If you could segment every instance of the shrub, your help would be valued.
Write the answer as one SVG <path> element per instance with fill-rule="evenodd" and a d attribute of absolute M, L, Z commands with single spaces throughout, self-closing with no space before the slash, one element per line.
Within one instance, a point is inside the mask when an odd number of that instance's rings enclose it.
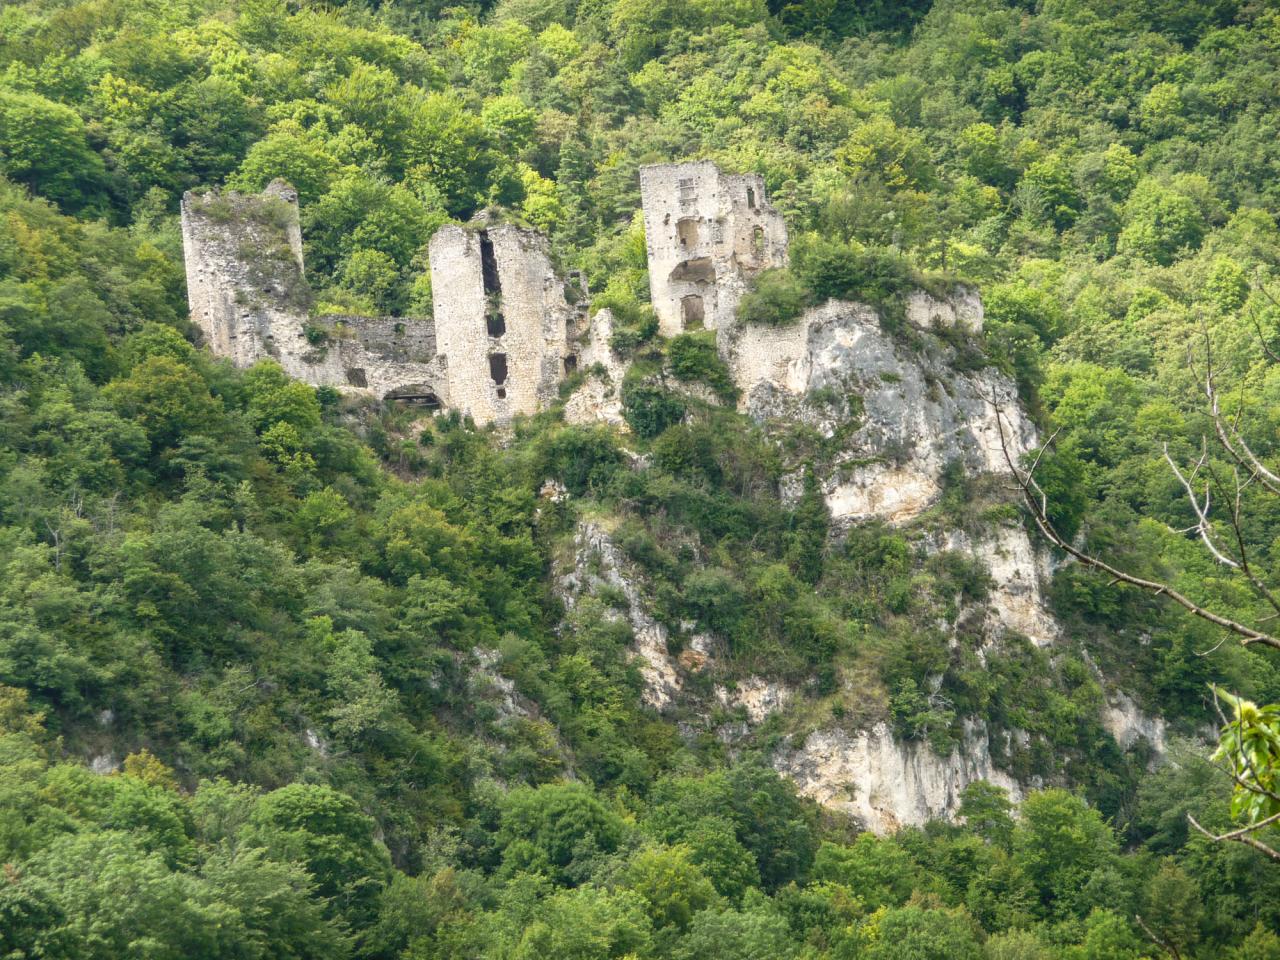
<path fill-rule="evenodd" d="M 777 268 L 764 271 L 756 277 L 749 292 L 743 297 L 738 309 L 738 315 L 742 322 L 777 326 L 784 325 L 798 318 L 810 301 L 810 293 L 803 283 L 787 268 Z"/>
<path fill-rule="evenodd" d="M 668 346 L 668 358 L 671 371 L 676 378 L 684 382 L 700 381 L 707 384 L 723 399 L 731 400 L 736 392 L 728 367 L 720 357 L 716 347 L 714 331 L 702 331 L 680 335 L 672 339 Z"/>
<path fill-rule="evenodd" d="M 682 420 L 686 411 L 686 406 L 683 400 L 647 378 L 645 366 L 633 365 L 623 383 L 622 394 L 624 417 L 634 433 L 642 439 L 651 439 Z"/>
<path fill-rule="evenodd" d="M 794 268 L 795 276 L 807 287 L 815 303 L 831 299 L 853 299 L 882 304 L 919 282 L 906 258 L 886 248 L 870 247 L 810 237 L 797 244 Z"/>

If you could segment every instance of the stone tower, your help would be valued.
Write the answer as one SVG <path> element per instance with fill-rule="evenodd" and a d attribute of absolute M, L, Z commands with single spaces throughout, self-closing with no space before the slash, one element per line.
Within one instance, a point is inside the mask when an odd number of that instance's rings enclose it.
<path fill-rule="evenodd" d="M 447 368 L 448 406 L 470 415 L 479 423 L 507 423 L 514 415 L 535 413 L 556 399 L 560 380 L 577 365 L 571 344 L 585 318 L 582 310 L 571 303 L 565 283 L 558 277 L 550 261 L 546 240 L 538 233 L 507 224 L 474 228 L 444 226 L 433 236 L 429 248 L 437 348 Z"/>
<path fill-rule="evenodd" d="M 650 279 L 651 298 L 662 335 L 672 336 L 692 328 L 724 329 L 731 326 L 748 279 L 763 269 L 787 265 L 787 234 L 782 215 L 768 203 L 762 178 L 756 174 L 726 175 L 710 160 L 687 163 L 641 166 L 640 180 Z"/>
<path fill-rule="evenodd" d="M 243 367 L 265 358 L 276 359 L 289 370 L 292 359 L 309 352 L 303 333 L 311 297 L 303 272 L 302 243 L 297 194 L 288 184 L 276 179 L 259 195 L 214 192 L 184 194 L 181 213 L 190 314 L 212 350 Z M 339 372 L 327 370 L 314 372 L 306 379 L 340 382 Z"/>

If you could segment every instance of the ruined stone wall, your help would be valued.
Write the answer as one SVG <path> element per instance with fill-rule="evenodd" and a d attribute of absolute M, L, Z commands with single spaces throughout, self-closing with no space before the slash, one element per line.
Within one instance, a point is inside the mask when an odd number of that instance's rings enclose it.
<path fill-rule="evenodd" d="M 652 301 L 662 335 L 671 337 L 689 328 L 723 329 L 731 326 L 748 279 L 760 270 L 787 264 L 787 234 L 782 215 L 768 204 L 763 179 L 757 175 L 725 175 L 710 160 L 688 163 L 652 165 L 639 169 Z"/>
<path fill-rule="evenodd" d="M 581 319 L 581 312 L 567 300 L 565 284 L 551 264 L 545 239 L 536 233 L 509 224 L 475 229 L 447 226 L 438 230 L 429 247 L 437 346 L 447 368 L 449 406 L 471 415 L 478 423 L 507 422 L 514 416 L 544 410 L 554 399 L 572 353 L 569 341 Z"/>
<path fill-rule="evenodd" d="M 181 204 L 184 252 L 191 316 L 213 351 L 243 367 L 268 357 L 276 360 L 292 374 L 312 382 L 331 383 L 340 381 L 340 373 L 327 364 L 309 365 L 310 346 L 303 336 L 311 295 L 303 274 L 301 238 L 296 192 L 278 180 L 259 196 L 230 192 L 186 193 Z"/>
<path fill-rule="evenodd" d="M 344 372 L 344 389 L 369 393 L 380 398 L 412 400 L 436 409 L 447 404 L 447 382 L 443 359 L 437 354 L 434 322 L 429 318 L 368 317 L 349 315 L 323 315 L 313 320 L 313 327 L 326 333 L 326 341 L 320 348 L 334 353 Z"/>
<path fill-rule="evenodd" d="M 282 181 L 275 181 L 257 196 L 215 191 L 185 194 L 181 209 L 190 314 L 213 352 L 244 368 L 264 359 L 274 359 L 290 376 L 308 383 L 379 396 L 431 396 L 443 403 L 445 387 L 441 360 L 436 355 L 434 325 L 430 319 L 332 316 L 309 319 L 311 292 L 304 275 L 302 240 L 296 192 Z"/>

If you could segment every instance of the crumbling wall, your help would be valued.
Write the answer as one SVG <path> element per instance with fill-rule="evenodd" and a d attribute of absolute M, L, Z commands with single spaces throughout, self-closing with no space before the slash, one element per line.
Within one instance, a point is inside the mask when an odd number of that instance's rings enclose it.
<path fill-rule="evenodd" d="M 322 315 L 313 321 L 312 328 L 322 332 L 325 338 L 316 350 L 333 351 L 344 373 L 343 389 L 368 393 L 378 397 L 415 402 L 432 409 L 438 409 L 447 404 L 447 381 L 444 362 L 437 352 L 434 322 L 428 318 L 367 317 L 350 315 Z"/>
<path fill-rule="evenodd" d="M 711 160 L 687 163 L 641 166 L 640 179 L 652 301 L 662 335 L 670 337 L 691 328 L 723 329 L 732 325 L 748 279 L 763 269 L 787 264 L 787 232 L 782 216 L 767 201 L 763 179 L 755 174 L 725 175 Z"/>
<path fill-rule="evenodd" d="M 912 291 L 905 299 L 905 312 L 907 321 L 923 330 L 946 329 L 957 327 L 971 334 L 982 333 L 984 319 L 984 308 L 977 290 L 963 285 L 955 285 L 947 296 L 939 298 L 923 290 Z"/>
<path fill-rule="evenodd" d="M 275 181 L 260 196 L 214 191 L 184 194 L 181 213 L 189 301 L 192 317 L 212 351 L 243 367 L 269 357 L 281 363 L 291 374 L 316 382 L 330 383 L 340 379 L 337 371 L 324 364 L 312 368 L 304 359 L 311 351 L 303 335 L 311 296 L 303 274 L 301 236 L 296 193 L 281 181 Z"/>
<path fill-rule="evenodd" d="M 446 225 L 434 234 L 429 249 L 437 346 L 447 368 L 449 404 L 481 423 L 505 423 L 518 414 L 530 414 L 547 407 L 556 397 L 560 381 L 577 360 L 569 342 L 583 319 L 581 310 L 569 302 L 565 284 L 552 267 L 545 239 L 535 232 L 506 224 L 474 229 Z"/>
<path fill-rule="evenodd" d="M 257 196 L 229 192 L 186 193 L 181 206 L 190 313 L 212 351 L 243 368 L 266 358 L 278 362 L 287 374 L 304 382 L 382 397 L 407 397 L 437 406 L 447 401 L 442 362 L 436 355 L 434 325 L 430 319 L 328 316 L 309 319 L 312 296 L 304 274 L 302 239 L 296 190 L 278 179 Z"/>

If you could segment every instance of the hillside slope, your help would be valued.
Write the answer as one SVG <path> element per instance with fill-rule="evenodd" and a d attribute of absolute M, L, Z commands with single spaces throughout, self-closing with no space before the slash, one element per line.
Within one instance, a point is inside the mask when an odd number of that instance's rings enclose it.
<path fill-rule="evenodd" d="M 22 957 L 739 958 L 1095 958 L 1276 956 L 1280 877 L 1256 851 L 1190 836 L 1184 814 L 1226 830 L 1230 787 L 1204 760 L 1213 682 L 1263 703 L 1280 700 L 1276 662 L 1055 555 L 1030 530 L 1009 485 L 999 426 L 1015 456 L 1056 435 L 1040 467 L 1058 526 L 1077 542 L 1244 618 L 1259 605 L 1186 534 L 1192 516 L 1160 453 L 1193 461 L 1209 431 L 1197 378 L 1207 342 L 1262 456 L 1274 449 L 1277 221 L 1280 18 L 1264 3 L 863 4 L 724 2 L 283 3 L 275 0 L 26 0 L 0 9 L 0 955 Z M 240 370 L 204 345 L 189 320 L 178 212 L 184 191 L 224 185 L 255 192 L 280 176 L 298 188 L 312 316 L 429 316 L 434 301 L 426 247 L 441 226 L 482 213 L 546 232 L 559 268 L 583 272 L 602 349 L 542 412 L 487 430 L 455 413 L 306 386 L 267 361 Z M 791 237 L 790 266 L 758 275 L 741 304 L 742 339 L 718 345 L 706 331 L 662 337 L 650 300 L 638 170 L 642 164 L 699 158 L 762 177 Z M 1274 568 L 1280 526 L 1251 489 L 1243 537 L 1262 571 Z M 979 291 L 984 324 L 935 328 L 932 312 L 974 315 Z"/>

